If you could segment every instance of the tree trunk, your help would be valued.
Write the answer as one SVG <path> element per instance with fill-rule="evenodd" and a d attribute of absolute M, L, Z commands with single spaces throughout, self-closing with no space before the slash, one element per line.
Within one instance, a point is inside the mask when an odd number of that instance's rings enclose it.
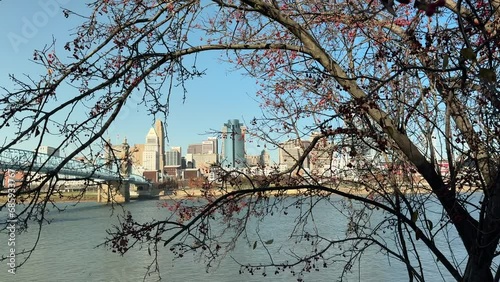
<path fill-rule="evenodd" d="M 491 260 L 483 259 L 479 259 L 477 255 L 471 255 L 469 258 L 463 279 L 464 282 L 493 282 L 493 277 L 492 273 L 490 269 L 491 264 Z"/>
<path fill-rule="evenodd" d="M 500 225 L 498 218 L 500 218 L 500 174 L 496 174 L 496 179 L 491 178 L 494 182 L 486 191 L 490 193 L 485 193 L 485 197 L 483 200 L 483 205 L 486 205 L 486 214 L 482 224 L 478 228 L 477 233 L 471 251 L 469 251 L 469 257 L 466 269 L 464 275 L 464 281 L 482 281 L 489 282 L 494 280 L 493 274 L 491 268 L 493 259 L 495 256 L 495 251 L 499 243 Z"/>

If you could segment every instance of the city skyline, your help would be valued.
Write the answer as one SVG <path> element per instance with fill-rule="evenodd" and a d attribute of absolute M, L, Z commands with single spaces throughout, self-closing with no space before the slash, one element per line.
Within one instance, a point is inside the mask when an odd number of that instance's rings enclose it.
<path fill-rule="evenodd" d="M 172 146 L 181 146 L 184 154 L 189 144 L 195 143 L 213 135 L 206 132 L 220 131 L 220 125 L 226 122 L 228 118 L 237 118 L 244 123 L 261 115 L 260 103 L 255 100 L 255 94 L 258 90 L 254 80 L 243 76 L 241 71 L 231 71 L 223 67 L 219 59 L 209 54 L 199 54 L 196 59 L 199 66 L 203 69 L 205 74 L 203 79 L 186 81 L 186 94 L 181 87 L 172 89 L 172 94 L 169 98 L 169 114 L 166 119 L 160 111 L 156 116 L 149 114 L 148 107 L 140 102 L 140 93 L 134 93 L 103 137 L 106 140 L 110 139 L 115 144 L 121 143 L 126 137 L 131 145 L 144 143 L 143 138 L 158 119 L 163 120 L 166 138 L 165 143 L 165 148 Z M 41 49 L 52 42 L 53 35 L 57 33 L 57 41 L 53 49 L 64 57 L 65 52 L 64 47 L 65 43 L 73 40 L 69 27 L 78 25 L 79 18 L 75 17 L 65 18 L 62 11 L 49 15 L 46 23 L 42 26 L 36 26 L 36 31 L 19 44 L 12 44 L 7 37 L 0 41 L 0 47 L 4 60 L 0 67 L 0 84 L 8 89 L 15 88 L 8 74 L 19 76 L 26 75 L 37 77 L 41 74 L 46 74 L 47 70 L 32 62 L 33 49 Z M 22 9 L 16 8 L 16 2 L 2 1 L 3 8 L 7 11 L 0 19 L 0 33 L 6 35 L 12 34 L 23 36 L 23 27 L 26 23 L 23 19 L 31 19 L 45 10 L 37 3 L 27 6 Z M 73 11 L 80 11 L 88 9 L 83 2 L 75 1 L 65 1 L 63 7 Z M 39 143 L 34 139 L 16 143 L 16 148 L 27 150 L 33 150 Z M 41 143 L 56 147 L 61 143 L 63 139 L 53 135 L 46 135 Z M 10 141 L 10 137 L 16 135 L 17 129 L 13 126 L 4 129 L 0 144 Z M 67 95 L 76 95 L 79 91 L 69 86 L 63 87 L 59 90 Z M 61 155 L 68 155 L 75 147 L 71 147 L 61 149 Z M 86 111 L 75 112 L 75 118 L 85 119 Z M 257 154 L 260 148 L 249 144 L 248 151 Z M 234 100 L 235 89 L 245 89 L 237 90 L 239 98 Z M 64 120 L 65 116 L 61 114 L 60 119 Z"/>
<path fill-rule="evenodd" d="M 247 154 L 245 150 L 246 144 L 245 139 L 246 127 L 240 123 L 238 119 L 229 119 L 228 122 L 223 124 L 220 138 L 222 143 L 221 150 L 219 150 L 219 138 L 214 136 L 209 137 L 199 143 L 189 144 L 185 155 L 182 155 L 182 146 L 171 146 L 169 150 L 165 146 L 165 139 L 163 122 L 159 120 L 155 121 L 154 126 L 149 129 L 143 144 L 135 144 L 131 146 L 127 142 L 126 137 L 121 145 L 111 145 L 116 154 L 122 151 L 123 144 L 129 148 L 130 155 L 132 162 L 132 171 L 142 175 L 153 182 L 160 182 L 172 177 L 175 179 L 182 178 L 193 174 L 206 176 L 213 180 L 216 178 L 213 169 L 213 165 L 220 165 L 228 169 L 249 169 L 254 173 L 270 173 L 271 169 L 271 161 L 270 156 L 266 149 L 262 150 L 258 155 L 253 155 Z M 49 146 L 42 146 L 41 148 L 48 151 Z"/>
<path fill-rule="evenodd" d="M 224 155 L 228 156 L 228 152 L 237 147 L 237 156 L 230 157 L 234 160 L 238 159 L 238 167 L 244 167 L 250 158 L 256 159 L 250 163 L 261 163 L 262 154 L 266 152 L 266 163 L 270 164 L 270 156 L 266 149 L 258 151 L 258 154 L 248 154 L 246 151 L 246 143 L 245 134 L 247 130 L 245 126 L 240 123 L 238 119 L 231 119 L 224 123 L 219 137 L 215 136 L 211 136 L 197 143 L 192 143 L 188 145 L 185 154 L 182 150 L 182 146 L 165 146 L 165 139 L 163 122 L 160 120 L 156 120 L 153 127 L 149 128 L 144 143 L 134 143 L 131 147 L 131 155 L 134 165 L 142 168 L 145 170 L 158 170 L 167 166 L 176 166 L 181 165 L 181 158 L 188 158 L 193 162 L 198 161 L 206 164 L 219 163 L 223 164 L 227 161 Z M 219 146 L 219 138 L 222 145 L 223 146 Z M 108 142 L 114 143 L 110 139 Z"/>

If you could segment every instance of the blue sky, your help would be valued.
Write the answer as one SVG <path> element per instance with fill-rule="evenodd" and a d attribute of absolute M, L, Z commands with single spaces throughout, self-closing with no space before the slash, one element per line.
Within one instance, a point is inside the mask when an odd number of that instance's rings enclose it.
<path fill-rule="evenodd" d="M 184 154 L 187 148 L 188 144 L 199 143 L 208 137 L 204 133 L 211 130 L 220 130 L 223 124 L 229 119 L 237 119 L 248 122 L 255 116 L 260 117 L 259 103 L 254 100 L 257 88 L 254 80 L 231 70 L 229 66 L 219 62 L 219 53 L 214 52 L 201 55 L 198 60 L 198 66 L 200 70 L 206 69 L 206 76 L 187 83 L 188 93 L 184 104 L 181 90 L 176 91 L 175 95 L 171 99 L 171 112 L 167 120 L 168 140 L 169 146 L 182 146 Z M 0 1 L 0 51 L 2 55 L 2 60 L 0 64 L 0 85 L 8 88 L 12 85 L 8 79 L 8 74 L 14 74 L 18 76 L 28 74 L 36 78 L 37 75 L 44 74 L 46 70 L 29 61 L 32 57 L 33 50 L 43 48 L 46 44 L 50 44 L 54 37 L 57 41 L 57 45 L 60 49 L 71 38 L 72 28 L 79 24 L 76 17 L 65 18 L 60 7 L 68 8 L 74 11 L 81 11 L 85 15 L 84 1 L 56 0 L 43 0 L 24 2 L 9 0 Z M 129 104 L 108 135 L 114 143 L 121 142 L 126 136 L 130 143 L 144 143 L 145 137 L 153 121 L 153 117 L 146 115 L 146 109 Z M 247 154 L 257 154 L 263 148 L 247 142 Z M 18 148 L 32 150 L 35 145 L 34 141 L 19 144 Z M 16 134 L 2 130 L 0 134 L 1 142 L 9 134 Z M 57 145 L 57 140 L 53 139 L 54 144 L 48 139 L 45 145 Z M 275 153 L 271 152 L 271 156 L 275 159 Z"/>

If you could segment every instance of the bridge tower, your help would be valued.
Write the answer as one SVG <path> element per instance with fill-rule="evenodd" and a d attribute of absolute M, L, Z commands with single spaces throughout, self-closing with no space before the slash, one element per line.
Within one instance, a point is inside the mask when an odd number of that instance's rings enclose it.
<path fill-rule="evenodd" d="M 108 181 L 102 184 L 98 194 L 98 202 L 118 202 L 118 203 L 130 201 L 130 184 L 128 180 L 132 171 L 132 164 L 130 148 L 126 138 L 125 138 L 123 143 L 118 146 L 112 146 L 109 139 L 106 145 L 106 161 L 110 170 L 113 167 L 113 163 L 119 163 L 119 172 L 121 177 L 121 181 Z"/>
<path fill-rule="evenodd" d="M 120 186 L 120 189 L 119 189 L 121 193 L 124 197 L 125 202 L 130 202 L 130 184 L 128 180 L 130 176 L 132 169 L 132 162 L 130 154 L 130 147 L 128 143 L 126 137 L 123 142 L 121 148 L 120 169 L 120 173 L 122 177 L 122 179 L 126 179 L 128 181 L 124 181 Z"/>

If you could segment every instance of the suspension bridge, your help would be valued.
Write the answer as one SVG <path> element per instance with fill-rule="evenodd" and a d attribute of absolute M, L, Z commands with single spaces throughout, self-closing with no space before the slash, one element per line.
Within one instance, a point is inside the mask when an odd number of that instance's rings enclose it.
<path fill-rule="evenodd" d="M 44 174 L 56 174 L 96 180 L 107 184 L 108 189 L 114 187 L 116 191 L 120 191 L 126 203 L 130 198 L 130 184 L 134 185 L 137 190 L 142 190 L 146 187 L 150 187 L 151 183 L 141 175 L 126 173 L 121 173 L 121 168 L 118 161 L 110 162 L 102 158 L 98 158 L 92 163 L 76 159 L 69 159 L 62 167 L 58 168 L 67 158 L 58 156 L 45 154 L 37 152 L 19 149 L 7 148 L 0 153 L 0 171 L 12 170 L 31 173 Z M 108 197 L 110 192 L 108 190 Z"/>

